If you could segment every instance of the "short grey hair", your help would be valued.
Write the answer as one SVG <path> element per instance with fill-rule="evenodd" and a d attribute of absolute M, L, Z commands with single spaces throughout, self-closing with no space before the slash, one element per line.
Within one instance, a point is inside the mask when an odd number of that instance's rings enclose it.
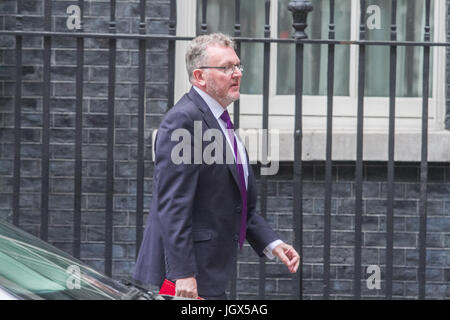
<path fill-rule="evenodd" d="M 203 64 L 204 64 L 207 57 L 206 50 L 209 45 L 218 45 L 235 49 L 235 43 L 230 36 L 226 35 L 222 33 L 211 33 L 213 34 L 203 35 L 199 36 L 193 39 L 189 45 L 185 57 L 186 67 L 189 78 L 190 81 L 193 75 L 193 71 L 199 68 Z"/>

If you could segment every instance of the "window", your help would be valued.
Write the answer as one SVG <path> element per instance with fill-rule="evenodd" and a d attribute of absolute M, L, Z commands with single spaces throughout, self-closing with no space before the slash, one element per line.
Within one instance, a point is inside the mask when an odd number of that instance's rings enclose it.
<path fill-rule="evenodd" d="M 422 88 L 422 75 L 423 49 L 419 47 L 408 47 L 400 46 L 398 50 L 397 69 L 397 97 L 420 97 Z M 389 73 L 389 46 L 368 46 L 366 54 L 366 81 L 365 96 L 374 96 L 385 97 L 389 96 L 389 81 L 385 81 Z M 309 95 L 326 95 L 328 51 L 326 46 L 312 45 L 307 45 L 305 49 L 304 86 L 304 94 Z M 402 41 L 423 41 L 424 37 L 425 13 L 425 1 L 399 0 L 397 4 L 397 40 Z M 391 10 L 392 0 L 373 0 L 368 2 L 367 7 L 372 7 L 374 11 L 369 10 L 369 18 L 373 13 L 375 19 L 379 18 L 379 21 L 371 22 L 371 27 L 366 29 L 366 40 L 390 40 Z M 294 70 L 291 66 L 295 63 L 293 45 L 278 45 L 277 94 L 294 94 Z M 308 36 L 313 39 L 328 39 L 330 1 L 320 0 L 314 2 L 314 11 L 308 16 Z M 336 46 L 336 59 L 339 63 L 335 67 L 335 84 L 334 93 L 338 96 L 345 96 L 349 95 L 350 46 Z M 335 4 L 335 14 L 336 40 L 350 40 L 351 20 L 359 24 L 359 14 L 356 19 L 352 19 L 351 9 L 352 5 L 351 0 L 337 0 Z M 291 0 L 278 0 L 278 38 L 289 38 L 292 27 L 292 16 L 286 7 Z M 433 37 L 433 9 L 434 1 L 432 1 L 431 18 L 431 37 Z"/>
<path fill-rule="evenodd" d="M 304 95 L 327 95 L 327 65 L 328 53 L 327 46 L 323 45 L 305 45 L 304 68 Z M 294 45 L 279 44 L 277 47 L 277 78 L 276 93 L 280 95 L 290 95 L 294 94 L 295 76 L 295 69 L 291 67 L 295 65 L 295 49 Z M 314 10 L 309 14 L 307 32 L 309 38 L 314 39 L 328 39 L 330 1 L 322 0 L 314 1 Z M 341 62 L 335 65 L 335 82 L 334 93 L 338 96 L 349 96 L 350 56 L 350 46 L 337 46 L 335 50 L 336 61 Z M 335 39 L 350 40 L 351 3 L 350 0 L 335 1 Z M 278 13 L 277 34 L 278 38 L 286 39 L 291 37 L 292 33 L 292 14 L 288 9 L 289 0 L 278 0 Z"/>
<path fill-rule="evenodd" d="M 420 132 L 422 82 L 423 48 L 399 46 L 397 52 L 396 132 Z M 294 44 L 281 44 L 271 43 L 270 75 L 269 127 L 291 131 L 294 127 L 294 103 L 295 48 Z M 305 132 L 324 132 L 326 127 L 326 101 L 328 45 L 305 44 L 304 70 L 303 124 Z M 366 46 L 365 131 L 387 132 L 389 103 L 389 46 Z M 337 45 L 335 53 L 334 124 L 335 134 L 341 131 L 356 131 L 357 90 L 358 86 L 358 45 Z M 243 43 L 241 49 L 241 60 L 245 67 L 241 93 L 241 127 L 246 128 L 261 128 L 263 44 Z M 431 130 L 443 130 L 445 110 L 445 47 L 433 47 L 431 51 L 429 117 Z M 424 41 L 425 0 L 397 0 L 397 40 L 402 41 Z M 335 0 L 335 16 L 336 40 L 359 40 L 360 0 Z M 369 11 L 367 15 L 366 40 L 390 40 L 391 0 L 367 0 L 365 9 L 378 8 L 379 19 L 373 22 L 375 11 Z M 207 23 L 209 32 L 221 31 L 233 35 L 235 19 L 235 1 L 208 0 Z M 241 32 L 243 37 L 263 37 L 264 27 L 264 1 L 252 0 L 241 0 Z M 293 34 L 292 13 L 286 8 L 291 0 L 272 0 L 270 16 L 271 38 L 290 38 Z M 178 12 L 185 12 L 178 16 L 178 34 L 195 36 L 200 27 L 202 1 L 198 0 L 178 1 Z M 328 39 L 329 7 L 331 1 L 323 0 L 311 1 L 315 9 L 308 14 L 308 25 L 306 32 L 310 39 Z M 431 41 L 445 42 L 446 1 L 442 0 L 432 0 L 431 19 Z M 178 98 L 190 87 L 188 83 L 176 88 Z M 180 64 L 185 51 L 182 46 L 177 48 Z M 178 85 L 184 81 L 178 80 Z"/>

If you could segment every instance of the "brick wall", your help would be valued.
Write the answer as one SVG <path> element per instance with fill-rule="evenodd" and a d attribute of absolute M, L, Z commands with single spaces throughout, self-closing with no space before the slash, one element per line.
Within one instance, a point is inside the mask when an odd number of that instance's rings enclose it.
<path fill-rule="evenodd" d="M 87 39 L 85 52 L 83 116 L 83 177 L 81 259 L 100 271 L 104 270 L 104 234 L 106 167 L 107 81 L 108 41 Z M 117 44 L 115 160 L 113 255 L 113 277 L 129 276 L 133 270 L 135 255 L 135 216 L 137 116 L 137 75 L 138 61 L 137 41 L 119 40 Z M 73 195 L 74 189 L 75 73 L 75 40 L 68 38 L 54 38 L 52 42 L 51 97 L 49 242 L 68 252 L 72 252 Z M 43 43 L 40 37 L 24 37 L 23 78 L 21 170 L 20 226 L 39 236 L 41 174 Z M 396 166 L 394 278 L 394 298 L 417 298 L 419 172 L 419 165 L 415 163 L 401 163 Z M 450 166 L 446 164 L 430 164 L 427 252 L 427 297 L 450 298 L 450 250 Z M 354 163 L 335 163 L 333 173 L 331 276 L 332 298 L 352 298 L 354 229 Z M 306 162 L 304 166 L 304 270 L 304 293 L 306 298 L 321 299 L 322 278 L 324 187 L 324 164 L 320 162 Z M 1 36 L 0 44 L 0 218 L 12 220 L 13 137 L 14 115 L 14 38 Z M 386 183 L 387 171 L 386 163 L 366 163 L 364 167 L 363 234 L 362 262 L 364 267 L 371 264 L 379 265 L 384 276 L 385 250 Z M 146 118 L 145 211 L 151 203 L 152 167 L 150 155 L 152 129 L 157 128 L 162 116 L 167 109 L 167 42 L 149 41 L 147 55 Z M 268 221 L 279 233 L 283 240 L 293 243 L 292 217 L 293 199 L 292 163 L 282 163 L 278 175 L 268 178 Z M 257 298 L 259 257 L 246 245 L 239 255 L 237 288 L 239 299 Z M 266 269 L 266 298 L 271 299 L 291 299 L 292 281 L 284 266 L 275 261 L 268 261 Z M 85 31 L 108 32 L 109 1 L 90 1 L 85 4 Z M 147 33 L 168 33 L 169 1 L 151 1 L 147 0 Z M 139 1 L 117 1 L 117 32 L 136 33 L 139 21 Z M 42 30 L 43 0 L 29 0 L 24 2 L 24 14 L 23 25 L 25 30 Z M 15 25 L 16 0 L 1 0 L 0 5 L 0 29 L 13 29 Z M 77 1 L 55 1 L 53 3 L 53 30 L 65 31 L 66 8 Z M 363 298 L 384 298 L 384 281 L 381 290 L 367 290 L 364 281 L 367 275 L 363 267 Z"/>
<path fill-rule="evenodd" d="M 108 49 L 108 39 L 85 39 L 83 121 L 82 233 L 81 258 L 99 270 L 104 270 L 104 224 L 107 142 Z M 75 97 L 76 39 L 67 37 L 54 37 L 52 41 L 50 119 L 50 150 L 49 241 L 68 252 L 72 251 L 72 240 L 75 140 Z M 117 40 L 115 120 L 114 208 L 113 253 L 113 275 L 129 274 L 135 258 L 135 221 L 138 91 L 138 42 L 133 40 Z M 43 41 L 41 37 L 26 36 L 23 41 L 23 77 L 21 169 L 20 226 L 39 236 L 40 211 L 42 122 Z M 15 48 L 15 37 L 0 36 L 0 218 L 11 219 L 13 159 Z M 168 44 L 164 41 L 147 41 L 145 142 L 146 146 L 145 167 L 145 205 L 146 212 L 150 204 L 152 168 L 151 163 L 151 133 L 153 128 L 157 128 L 162 116 L 167 109 L 167 52 Z M 99 1 L 85 1 L 84 32 L 108 32 L 109 12 L 109 0 Z M 146 18 L 146 33 L 168 34 L 169 1 L 147 1 Z M 118 33 L 137 33 L 139 22 L 139 1 L 117 1 L 116 20 Z M 43 30 L 44 0 L 23 0 L 23 30 Z M 67 7 L 79 1 L 52 1 L 52 29 L 56 31 L 72 32 L 66 28 Z M 0 29 L 11 30 L 15 29 L 16 0 L 1 0 L 0 5 Z"/>
<path fill-rule="evenodd" d="M 418 264 L 420 165 L 416 163 L 397 163 L 395 170 L 394 221 L 394 249 L 393 298 L 418 298 L 417 270 Z M 375 298 L 383 299 L 385 295 L 386 214 L 387 184 L 387 163 L 365 163 L 364 170 L 362 228 L 362 298 L 367 299 Z M 331 299 L 349 299 L 353 298 L 354 248 L 355 166 L 353 162 L 333 164 L 333 183 L 331 229 Z M 430 164 L 428 191 L 427 276 L 426 296 L 432 298 L 450 298 L 450 249 L 450 166 L 446 164 Z M 304 226 L 303 251 L 303 261 L 304 291 L 305 299 L 322 299 L 323 249 L 324 179 L 324 162 L 306 162 L 303 169 L 304 181 L 303 220 Z M 293 239 L 292 220 L 293 196 L 292 163 L 282 163 L 278 175 L 270 178 L 268 184 L 268 220 L 284 241 L 292 243 Z M 257 298 L 258 286 L 258 258 L 247 246 L 240 256 L 238 271 L 238 288 L 240 298 Z M 292 286 L 291 279 L 284 266 L 277 262 L 271 261 L 267 263 L 266 280 L 267 299 L 291 299 Z M 366 280 L 369 276 L 366 267 L 370 265 L 378 265 L 381 270 L 381 290 L 368 290 Z"/>

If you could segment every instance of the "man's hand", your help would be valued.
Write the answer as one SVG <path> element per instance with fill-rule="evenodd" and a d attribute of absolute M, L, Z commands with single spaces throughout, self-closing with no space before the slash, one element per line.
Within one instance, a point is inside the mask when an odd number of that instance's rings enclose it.
<path fill-rule="evenodd" d="M 176 296 L 188 298 L 192 298 L 196 299 L 198 296 L 196 279 L 193 277 L 188 277 L 190 278 L 185 278 L 176 280 Z"/>
<path fill-rule="evenodd" d="M 284 243 L 281 243 L 272 250 L 273 255 L 278 257 L 288 268 L 291 273 L 295 273 L 297 271 L 299 264 L 300 260 L 300 256 L 292 246 Z"/>

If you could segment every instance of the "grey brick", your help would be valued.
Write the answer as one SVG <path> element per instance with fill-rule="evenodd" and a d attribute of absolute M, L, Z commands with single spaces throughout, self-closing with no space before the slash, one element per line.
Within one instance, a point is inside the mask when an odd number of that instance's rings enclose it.
<path fill-rule="evenodd" d="M 88 241 L 105 241 L 105 230 L 104 226 L 100 227 L 96 226 L 88 226 L 87 228 L 83 228 L 84 233 L 83 238 L 87 240 Z"/>
<path fill-rule="evenodd" d="M 105 213 L 104 211 L 87 210 L 84 210 L 82 216 L 82 224 L 90 227 L 92 226 L 96 226 L 101 225 L 104 229 Z"/>
<path fill-rule="evenodd" d="M 114 227 L 114 241 L 123 242 L 132 242 L 136 240 L 136 232 L 135 228 L 131 227 Z"/>
<path fill-rule="evenodd" d="M 22 116 L 22 127 L 41 127 L 42 125 L 42 116 L 41 114 L 27 113 L 23 113 Z"/>
<path fill-rule="evenodd" d="M 20 181 L 20 185 L 21 191 L 26 192 L 40 192 L 41 190 L 41 178 L 39 177 L 28 177 L 24 178 L 21 178 Z"/>
<path fill-rule="evenodd" d="M 80 255 L 82 259 L 98 258 L 102 258 L 104 255 L 105 245 L 102 243 L 87 242 L 85 243 L 81 243 L 81 250 Z"/>
<path fill-rule="evenodd" d="M 0 12 L 2 12 L 4 14 L 15 14 L 17 11 L 17 6 L 16 1 L 10 0 L 2 0 L 4 1 L 0 2 Z"/>
<path fill-rule="evenodd" d="M 395 183 L 394 186 L 394 199 L 404 199 L 405 197 L 405 184 L 401 183 Z M 380 183 L 381 187 L 380 196 L 382 198 L 387 198 L 388 188 L 387 183 Z"/>
<path fill-rule="evenodd" d="M 133 272 L 134 264 L 134 262 L 132 261 L 113 261 L 113 274 L 117 275 L 122 274 L 127 274 L 127 275 Z"/>
<path fill-rule="evenodd" d="M 135 129 L 116 129 L 115 132 L 115 143 L 118 144 L 123 144 L 128 145 L 137 143 L 137 130 Z"/>
<path fill-rule="evenodd" d="M 445 217 L 447 218 L 441 217 L 429 217 L 427 221 L 427 228 L 429 232 L 448 232 L 449 229 L 450 231 L 450 217 Z"/>
<path fill-rule="evenodd" d="M 51 144 L 50 146 L 50 150 L 51 158 L 53 159 L 66 160 L 70 160 L 75 158 L 75 148 L 74 144 Z"/>
<path fill-rule="evenodd" d="M 93 178 L 84 178 L 82 181 L 82 188 L 83 192 L 90 193 L 101 193 L 105 192 L 106 188 L 106 181 L 105 179 Z"/>
<path fill-rule="evenodd" d="M 26 208 L 31 209 L 29 208 L 36 210 L 36 208 L 40 208 L 41 206 L 41 197 L 40 193 L 23 193 L 20 198 L 19 201 L 19 207 L 22 208 Z M 12 206 L 12 196 L 6 196 L 5 194 L 6 199 L 9 203 L 8 204 L 10 209 Z M 2 207 L 3 198 L 3 196 L 1 201 L 0 199 L 0 207 Z M 33 213 L 36 214 L 36 212 Z"/>
<path fill-rule="evenodd" d="M 106 162 L 102 161 L 84 161 L 83 166 L 85 169 L 85 174 L 86 176 L 95 177 L 105 177 L 106 175 Z"/>
<path fill-rule="evenodd" d="M 258 280 L 248 279 L 238 279 L 237 284 L 237 290 L 241 292 L 249 293 L 253 293 L 258 292 L 259 283 Z"/>
<path fill-rule="evenodd" d="M 73 195 L 55 194 L 50 194 L 49 197 L 49 208 L 52 209 L 63 209 L 72 208 L 73 206 L 74 200 Z"/>
<path fill-rule="evenodd" d="M 342 280 L 333 280 L 330 282 L 331 288 L 331 293 L 336 294 L 351 294 L 353 290 L 353 283 L 352 281 Z"/>
<path fill-rule="evenodd" d="M 439 249 L 428 249 L 426 255 L 427 265 L 430 266 L 446 266 L 447 262 L 449 259 L 450 255 L 450 251 Z"/>
<path fill-rule="evenodd" d="M 4 159 L 0 159 L 0 175 L 11 175 L 13 170 L 13 161 L 11 160 Z"/>
<path fill-rule="evenodd" d="M 426 288 L 425 286 L 426 293 L 425 293 L 427 297 L 432 298 L 441 298 L 446 296 L 447 289 L 447 285 L 445 284 L 441 284 L 427 283 Z"/>
<path fill-rule="evenodd" d="M 65 241 L 72 240 L 73 236 L 73 230 L 72 226 L 49 226 L 48 233 L 49 240 L 54 241 Z"/>
<path fill-rule="evenodd" d="M 49 210 L 49 224 L 50 226 L 55 225 L 64 225 L 69 226 L 73 225 L 74 215 L 72 208 L 65 208 L 67 209 L 55 210 Z M 73 232 L 70 232 L 71 236 L 73 235 Z M 69 239 L 67 240 L 71 240 L 73 239 Z"/>
<path fill-rule="evenodd" d="M 418 239 L 418 235 L 415 233 L 405 233 L 395 232 L 394 235 L 394 240 L 396 247 L 410 247 L 414 248 L 417 247 Z"/>
<path fill-rule="evenodd" d="M 135 210 L 136 208 L 136 197 L 134 196 L 126 196 L 118 195 L 116 196 L 115 197 L 115 209 L 118 210 Z"/>
<path fill-rule="evenodd" d="M 107 129 L 101 128 L 103 129 L 91 129 L 87 130 L 87 134 L 84 136 L 88 138 L 87 139 L 88 143 L 93 144 L 101 144 L 105 145 L 107 144 L 108 134 Z"/>
<path fill-rule="evenodd" d="M 97 195 L 89 194 L 91 195 L 87 195 L 86 198 L 87 209 L 91 210 L 104 209 L 105 209 L 106 205 L 105 207 L 106 202 L 105 195 Z"/>

